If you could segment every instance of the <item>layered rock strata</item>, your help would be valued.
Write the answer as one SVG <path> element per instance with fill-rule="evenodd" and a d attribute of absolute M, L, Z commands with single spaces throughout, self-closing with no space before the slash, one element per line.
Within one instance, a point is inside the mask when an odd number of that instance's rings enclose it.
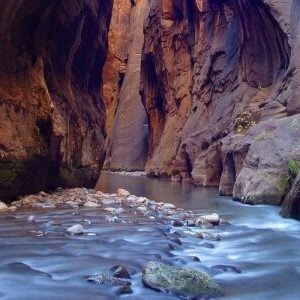
<path fill-rule="evenodd" d="M 101 69 L 106 59 L 107 43 L 107 34 L 112 7 L 112 1 L 86 0 L 44 1 L 35 0 L 7 1 L 0 0 L 1 23 L 0 28 L 0 146 L 0 199 L 8 200 L 20 194 L 28 193 L 61 185 L 91 185 L 95 183 L 104 158 L 104 124 L 105 112 L 101 97 Z"/>
<path fill-rule="evenodd" d="M 248 203 L 261 203 L 280 204 L 285 194 L 284 190 L 280 187 L 280 179 L 288 173 L 286 163 L 288 159 L 300 160 L 299 142 L 299 114 L 300 110 L 299 91 L 299 61 L 297 53 L 299 42 L 299 24 L 297 20 L 300 10 L 299 1 L 289 1 L 285 2 L 272 0 L 262 1 L 239 0 L 233 1 L 202 0 L 182 1 L 173 0 L 157 1 L 149 1 L 149 11 L 144 21 L 144 43 L 142 57 L 140 95 L 147 114 L 149 130 L 148 141 L 148 154 L 145 168 L 148 174 L 155 176 L 172 176 L 174 180 L 187 180 L 199 185 L 210 186 L 219 186 L 221 195 L 232 195 L 236 199 Z M 123 118 L 133 121 L 135 114 L 124 112 Z M 110 139 L 114 139 L 115 133 L 112 133 Z M 129 66 L 125 64 L 125 73 Z M 122 149 L 127 147 L 125 142 Z"/>

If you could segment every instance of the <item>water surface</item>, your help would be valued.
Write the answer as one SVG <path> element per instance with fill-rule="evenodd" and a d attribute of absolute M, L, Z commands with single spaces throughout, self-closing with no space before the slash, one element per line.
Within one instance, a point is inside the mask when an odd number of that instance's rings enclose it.
<path fill-rule="evenodd" d="M 204 213 L 216 212 L 231 222 L 231 226 L 222 226 L 211 231 L 222 235 L 221 241 L 205 241 L 195 238 L 181 238 L 182 246 L 170 241 L 170 237 L 177 228 L 146 218 L 136 218 L 135 222 L 131 222 L 134 216 L 122 215 L 122 223 L 107 223 L 97 210 L 90 209 L 38 210 L 22 210 L 12 213 L 0 215 L 0 278 L 1 282 L 0 299 L 147 299 L 177 299 L 170 295 L 163 295 L 144 287 L 141 283 L 141 271 L 144 264 L 151 259 L 159 259 L 175 265 L 183 265 L 210 272 L 215 276 L 216 281 L 222 285 L 225 293 L 223 299 L 299 299 L 300 291 L 300 224 L 293 220 L 282 219 L 278 214 L 278 208 L 266 206 L 244 206 L 226 197 L 219 197 L 216 189 L 196 188 L 190 184 L 183 185 L 163 180 L 157 180 L 144 177 L 133 177 L 103 173 L 97 187 L 106 192 L 113 193 L 120 187 L 126 188 L 134 194 L 147 197 L 157 201 L 171 202 L 186 209 L 198 210 Z M 130 295 L 117 296 L 114 289 L 85 281 L 85 275 L 104 273 L 112 266 L 117 264 L 124 264 L 133 276 L 132 285 L 134 293 Z M 83 224 L 86 232 L 81 236 L 68 236 L 64 230 L 75 223 Z M 216 273 L 210 268 L 221 263 L 241 269 L 242 273 L 228 272 Z M 36 215 L 36 224 L 28 221 L 29 215 Z M 195 261 L 193 257 L 198 257 L 202 262 Z"/>

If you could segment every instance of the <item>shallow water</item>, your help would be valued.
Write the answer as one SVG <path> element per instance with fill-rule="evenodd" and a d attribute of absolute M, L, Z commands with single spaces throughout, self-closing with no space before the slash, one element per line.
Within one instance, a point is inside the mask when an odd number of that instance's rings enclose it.
<path fill-rule="evenodd" d="M 209 231 L 219 233 L 222 237 L 221 241 L 203 241 L 193 237 L 181 238 L 182 246 L 171 241 L 175 228 L 147 218 L 127 215 L 122 216 L 123 223 L 107 223 L 97 210 L 83 209 L 78 212 L 74 209 L 62 210 L 26 210 L 0 215 L 0 280 L 1 284 L 0 299 L 177 299 L 170 295 L 163 295 L 144 287 L 141 283 L 141 268 L 150 259 L 161 259 L 166 262 L 177 265 L 183 265 L 210 272 L 224 289 L 224 299 L 299 299 L 300 295 L 300 222 L 283 219 L 278 216 L 278 208 L 263 206 L 244 206 L 225 197 L 219 197 L 216 189 L 205 189 L 142 177 L 134 177 L 104 173 L 97 186 L 102 190 L 111 193 L 120 187 L 126 188 L 134 194 L 148 197 L 157 201 L 171 202 L 186 209 L 199 210 L 204 213 L 209 212 L 217 212 L 230 221 L 232 225 L 215 228 Z M 91 274 L 106 273 L 111 266 L 123 263 L 133 275 L 132 286 L 134 293 L 117 297 L 115 289 L 87 282 L 84 277 Z M 65 229 L 76 223 L 83 224 L 86 233 L 81 236 L 70 236 L 65 233 Z M 211 267 L 220 264 L 233 266 L 243 271 L 239 274 L 232 271 L 216 274 Z M 29 215 L 35 215 L 36 223 L 28 222 Z M 201 262 L 193 261 L 194 256 L 200 258 Z M 129 222 L 135 217 L 137 222 Z"/>

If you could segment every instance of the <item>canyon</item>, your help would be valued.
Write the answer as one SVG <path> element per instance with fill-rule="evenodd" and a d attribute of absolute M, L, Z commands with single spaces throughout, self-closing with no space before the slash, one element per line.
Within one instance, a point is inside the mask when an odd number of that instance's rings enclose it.
<path fill-rule="evenodd" d="M 93 186 L 101 169 L 134 171 L 145 170 L 149 176 L 170 178 L 176 181 L 188 181 L 201 186 L 218 187 L 221 195 L 229 195 L 242 203 L 284 205 L 286 216 L 300 217 L 298 209 L 299 193 L 288 193 L 287 178 L 289 172 L 288 161 L 300 161 L 300 92 L 299 23 L 300 1 L 254 0 L 130 0 L 98 1 L 94 0 L 36 1 L 0 1 L 1 14 L 0 37 L 0 199 L 8 201 L 19 195 L 62 186 Z"/>

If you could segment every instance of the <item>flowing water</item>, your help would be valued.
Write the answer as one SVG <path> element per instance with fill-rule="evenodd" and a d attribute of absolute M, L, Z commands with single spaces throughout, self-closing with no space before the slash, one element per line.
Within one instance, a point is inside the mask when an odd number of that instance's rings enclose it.
<path fill-rule="evenodd" d="M 223 299 L 300 299 L 300 223 L 294 220 L 282 219 L 278 214 L 278 208 L 267 206 L 247 206 L 237 203 L 226 197 L 220 197 L 215 189 L 196 188 L 192 185 L 175 183 L 168 181 L 103 173 L 97 185 L 104 192 L 113 193 L 120 187 L 128 189 L 131 193 L 158 201 L 170 202 L 185 209 L 200 211 L 204 213 L 216 212 L 230 221 L 231 225 L 217 227 L 210 230 L 221 235 L 221 241 L 204 241 L 191 237 L 181 238 L 182 246 L 169 240 L 175 228 L 147 218 L 123 215 L 124 223 L 105 223 L 96 209 L 84 209 L 77 211 L 73 209 L 49 210 L 20 210 L 15 213 L 0 214 L 0 299 L 165 299 L 177 299 L 170 295 L 164 295 L 143 287 L 141 280 L 141 269 L 146 262 L 153 259 L 161 259 L 168 263 L 185 266 L 207 271 L 214 275 L 215 280 L 220 283 L 224 291 Z M 116 289 L 85 281 L 85 275 L 104 273 L 115 264 L 124 264 L 132 275 L 132 294 L 117 296 Z M 70 236 L 65 233 L 66 228 L 77 223 L 84 225 L 86 233 L 80 236 Z M 219 268 L 210 268 L 217 265 L 228 265 L 234 268 L 227 268 L 226 272 L 221 272 Z M 35 215 L 36 223 L 27 221 L 30 215 Z M 241 273 L 235 272 L 235 268 L 240 269 Z M 201 262 L 195 260 L 197 256 Z"/>

